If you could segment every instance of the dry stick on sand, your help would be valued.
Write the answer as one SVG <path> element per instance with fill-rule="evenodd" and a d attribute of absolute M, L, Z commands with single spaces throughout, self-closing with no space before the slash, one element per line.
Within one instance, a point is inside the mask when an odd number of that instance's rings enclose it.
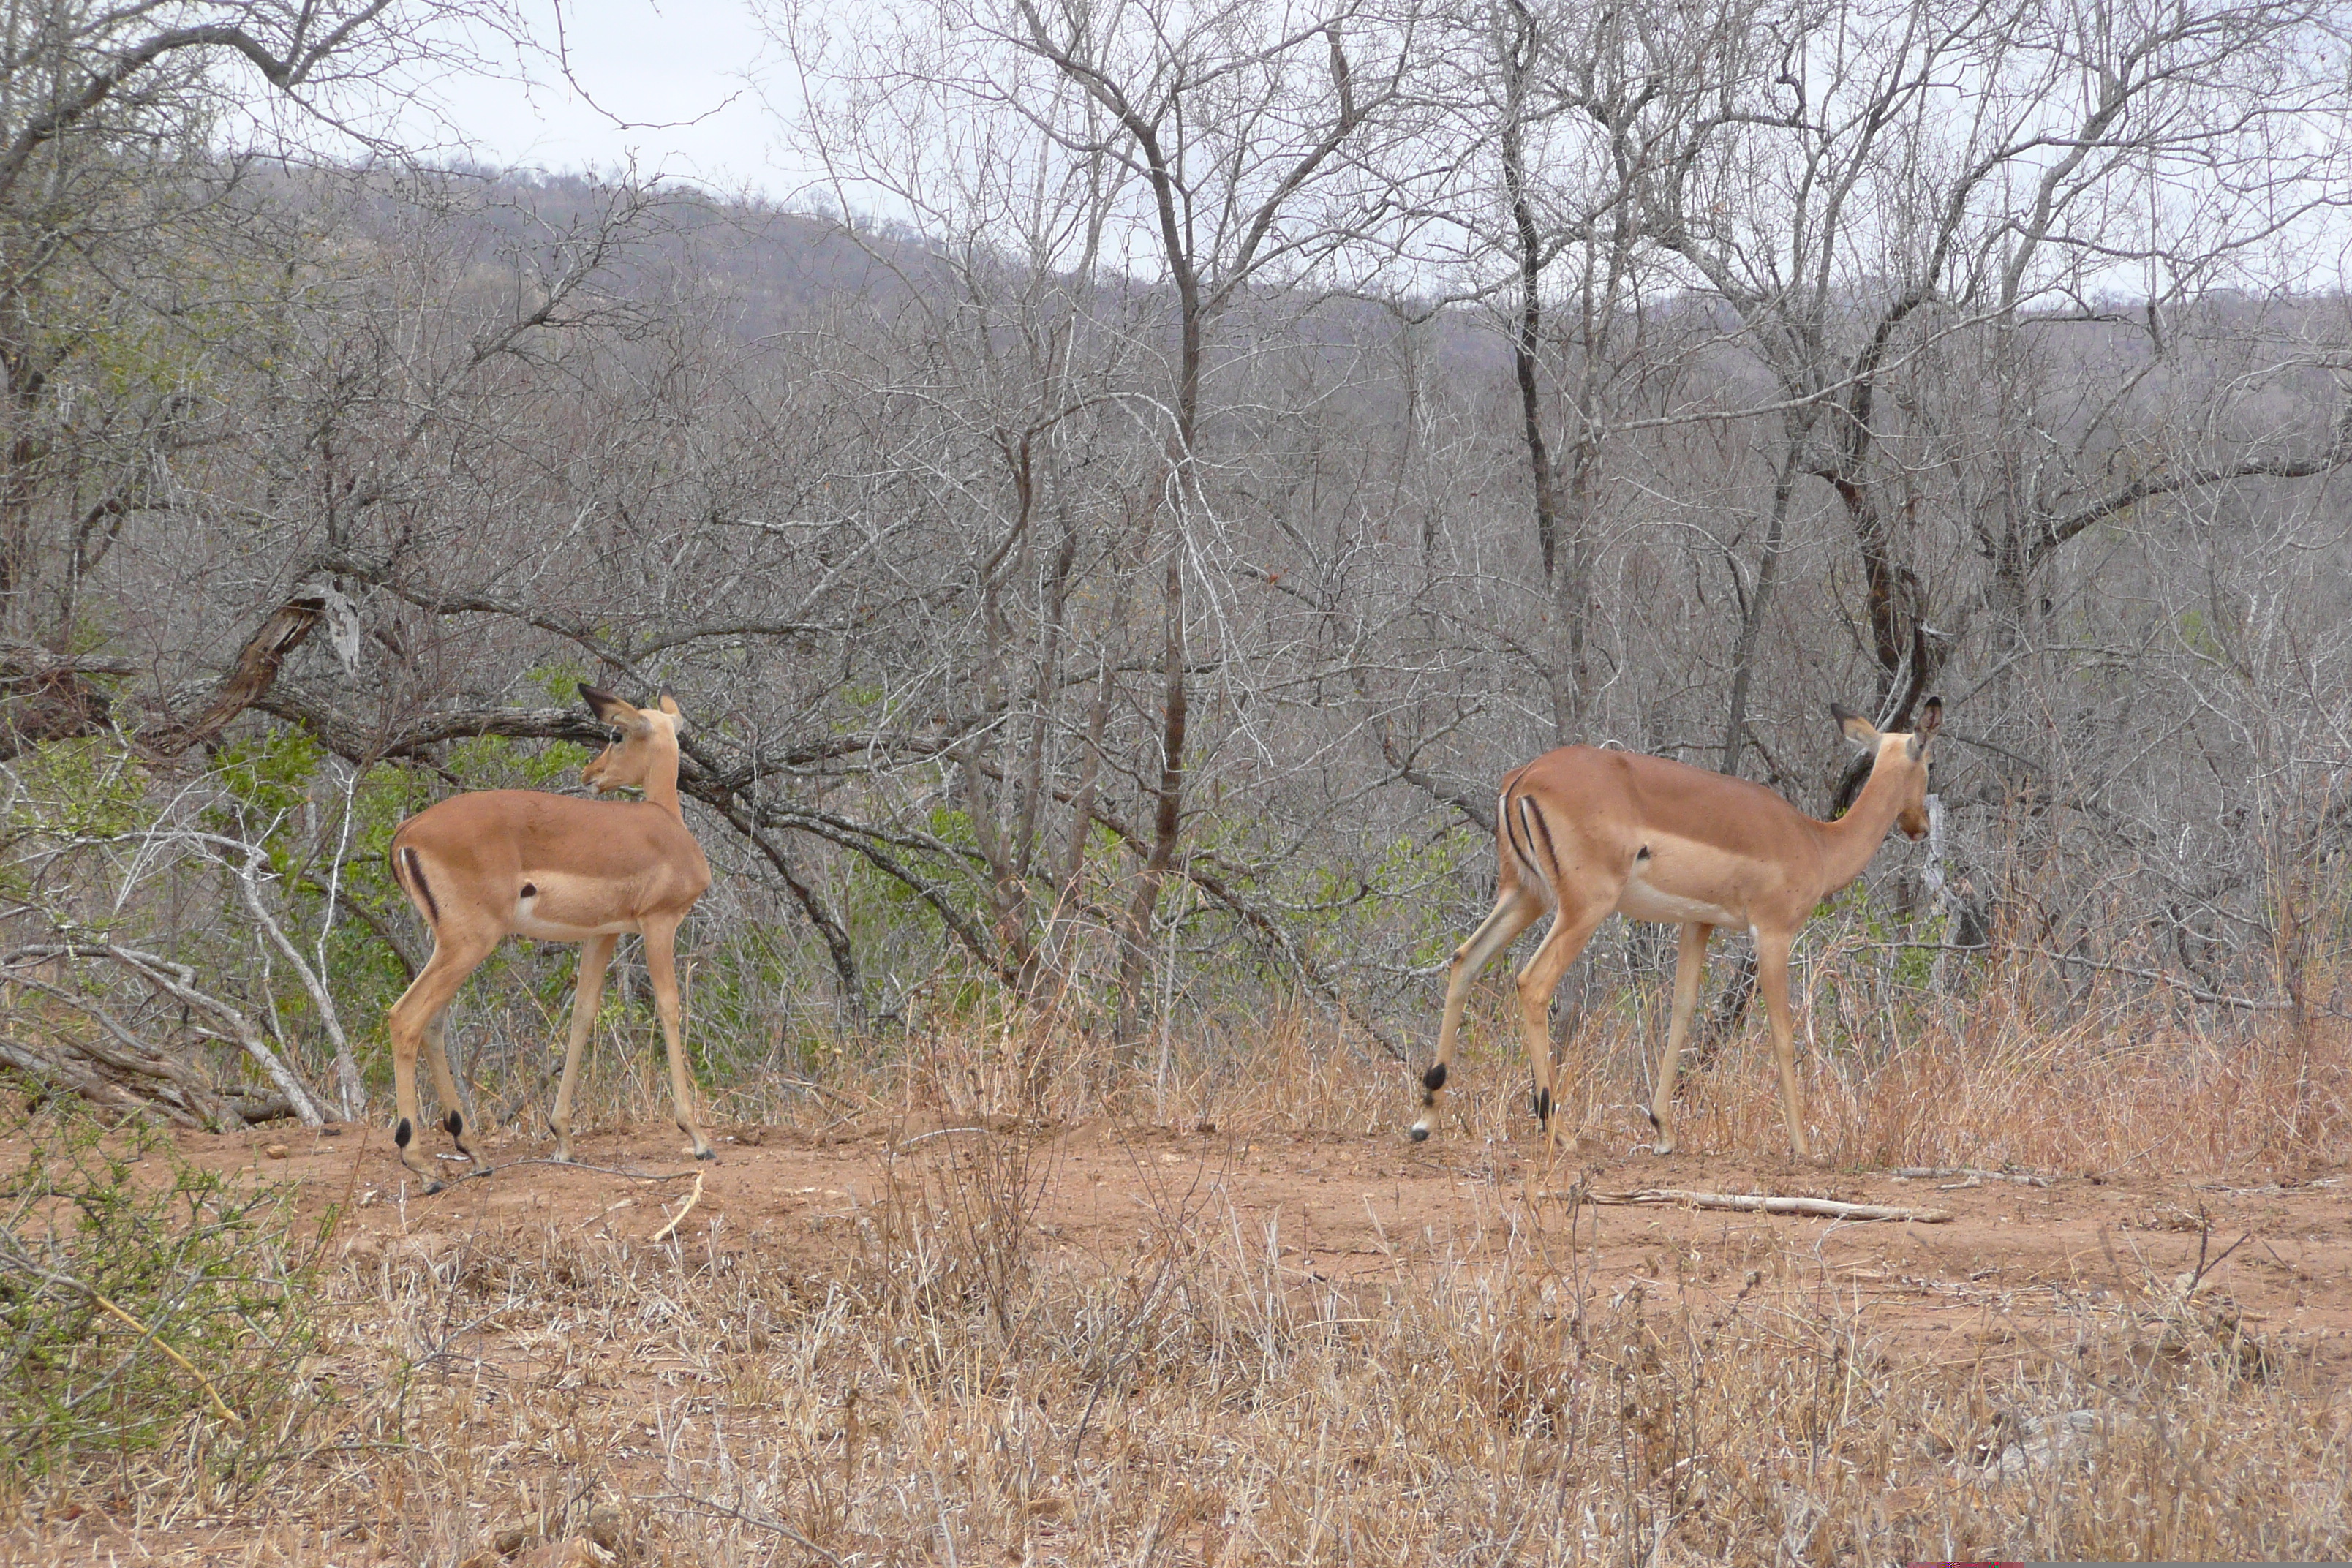
<path fill-rule="evenodd" d="M 1540 1194 L 1546 1197 L 1576 1198 L 1597 1205 L 1672 1205 L 1700 1208 L 1833 1218 L 1853 1221 L 1890 1221 L 1937 1224 L 1950 1222 L 1954 1216 L 1950 1210 L 1919 1209 L 1850 1203 L 1833 1200 L 1760 1194 L 1727 1194 L 1669 1189 L 1649 1189 L 1626 1194 L 1570 1190 Z"/>
<path fill-rule="evenodd" d="M 703 1173 L 697 1170 L 692 1191 L 682 1208 L 650 1239 L 657 1243 L 668 1237 L 698 1204 L 703 1190 Z"/>

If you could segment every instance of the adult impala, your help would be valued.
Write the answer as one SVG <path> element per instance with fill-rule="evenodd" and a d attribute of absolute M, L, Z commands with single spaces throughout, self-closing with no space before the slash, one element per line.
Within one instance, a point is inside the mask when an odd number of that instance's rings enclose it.
<path fill-rule="evenodd" d="M 1915 840 L 1926 834 L 1929 743 L 1941 721 L 1941 701 L 1930 698 L 1915 733 L 1882 734 L 1860 715 L 1832 708 L 1845 736 L 1875 752 L 1871 774 L 1850 810 L 1834 823 L 1810 819 L 1762 785 L 1655 757 L 1577 746 L 1549 752 L 1505 778 L 1497 805 L 1498 898 L 1489 915 L 1453 955 L 1436 1057 L 1423 1077 L 1423 1113 L 1410 1131 L 1416 1142 L 1429 1136 L 1439 1107 L 1469 985 L 1479 971 L 1548 907 L 1557 911 L 1548 935 L 1516 978 L 1524 1035 L 1535 1078 L 1535 1110 L 1548 1136 L 1552 1108 L 1547 1008 L 1564 973 L 1608 914 L 1682 926 L 1669 1033 L 1649 1114 L 1660 1155 L 1673 1152 L 1673 1089 L 1714 928 L 1745 925 L 1755 938 L 1758 984 L 1767 1002 L 1790 1145 L 1800 1157 L 1810 1153 L 1794 1062 L 1787 967 L 1794 935 L 1822 900 L 1857 877 L 1895 825 Z"/>
<path fill-rule="evenodd" d="M 570 1161 L 571 1112 L 576 1071 L 596 1014 L 609 962 L 620 934 L 639 932 L 666 1044 L 677 1126 L 689 1136 L 697 1159 L 716 1158 L 695 1118 L 682 1049 L 682 1017 L 675 968 L 675 932 L 710 881 L 707 861 L 683 820 L 677 792 L 679 709 L 667 695 L 653 709 L 641 709 L 583 683 L 580 696 L 620 737 L 583 768 L 583 779 L 601 795 L 638 786 L 642 801 L 593 801 L 534 791 L 498 790 L 454 795 L 409 819 L 396 831 L 390 850 L 394 875 L 434 934 L 432 959 L 390 1011 L 400 1158 L 435 1190 L 439 1184 L 415 1138 L 419 1119 L 415 1067 L 420 1044 L 428 1055 L 447 1131 L 467 1159 L 482 1163 L 469 1148 L 446 1050 L 443 1014 L 465 979 L 509 935 L 582 944 L 567 1050 L 551 1121 L 558 1161 Z"/>

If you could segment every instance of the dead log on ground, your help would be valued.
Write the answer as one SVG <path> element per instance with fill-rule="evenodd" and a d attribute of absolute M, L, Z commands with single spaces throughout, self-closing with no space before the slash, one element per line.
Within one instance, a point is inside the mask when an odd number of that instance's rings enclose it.
<path fill-rule="evenodd" d="M 1571 1192 L 1549 1194 L 1545 1196 L 1580 1196 L 1583 1202 L 1603 1205 L 1675 1205 L 1689 1207 L 1830 1218 L 1852 1221 L 1882 1221 L 1934 1224 L 1948 1223 L 1955 1217 L 1949 1210 L 1918 1209 L 1851 1203 L 1835 1200 L 1763 1194 L 1729 1194 L 1668 1189 L 1650 1189 L 1628 1193 Z"/>
<path fill-rule="evenodd" d="M 0 982 L 44 994 L 98 1026 L 89 1036 L 49 1030 L 40 1039 L 11 1038 L 0 1059 L 120 1111 L 144 1106 L 184 1125 L 234 1126 L 267 1117 L 247 1117 L 236 1110 L 199 1069 L 138 1038 L 109 1012 L 100 997 L 59 983 L 47 973 L 74 960 L 108 959 L 200 1019 L 194 1033 L 239 1047 L 259 1065 L 293 1115 L 309 1126 L 321 1125 L 325 1119 L 310 1090 L 240 1010 L 196 987 L 194 970 L 155 954 L 103 942 L 26 944 L 0 955 Z"/>

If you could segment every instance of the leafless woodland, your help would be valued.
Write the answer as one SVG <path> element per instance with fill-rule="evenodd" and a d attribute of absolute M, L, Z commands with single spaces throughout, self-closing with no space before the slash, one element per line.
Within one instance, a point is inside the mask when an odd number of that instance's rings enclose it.
<path fill-rule="evenodd" d="M 1997 996 L 2044 1021 L 2294 1043 L 2340 1014 L 2352 858 L 2352 323 L 2343 274 L 2352 188 L 2346 14 L 2325 0 L 1559 3 L 996 1 L 770 8 L 764 17 L 807 100 L 786 129 L 817 181 L 786 199 L 738 199 L 624 177 L 486 171 L 385 135 L 381 101 L 528 38 L 513 16 L 398 1 L 8 2 L 0 55 L 0 661 L 9 1063 L 119 1109 L 143 1102 L 182 1121 L 382 1114 L 383 1013 L 427 943 L 383 867 L 399 816 L 455 789 L 564 781 L 602 731 L 571 695 L 577 680 L 684 706 L 688 813 L 719 878 L 685 935 L 704 1089 L 812 1089 L 943 1026 L 1051 1016 L 1103 1074 L 1245 1073 L 1270 1020 L 1318 1018 L 1327 1049 L 1403 1061 L 1427 1047 L 1445 954 L 1491 897 L 1493 783 L 1541 749 L 1586 741 L 1748 774 L 1827 816 L 1860 783 L 1828 703 L 1903 730 L 1929 694 L 1948 704 L 1932 844 L 1890 850 L 1808 942 L 1838 956 L 1811 1044 L 1869 1068 L 1922 1016 Z M 570 952 L 526 950 L 481 972 L 451 1030 L 480 1094 L 557 1038 Z M 1671 936 L 1612 926 L 1560 1003 L 1563 1041 L 1665 985 Z M 1710 1038 L 1748 1027 L 1738 962 L 1718 963 Z"/>

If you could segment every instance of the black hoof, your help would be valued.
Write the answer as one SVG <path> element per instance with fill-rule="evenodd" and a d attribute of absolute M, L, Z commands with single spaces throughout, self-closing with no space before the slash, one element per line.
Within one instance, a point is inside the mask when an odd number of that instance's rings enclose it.
<path fill-rule="evenodd" d="M 1411 1140 L 1416 1142 L 1426 1142 L 1430 1135 L 1429 1130 L 1424 1127 L 1415 1126 L 1410 1129 L 1409 1133 Z"/>
<path fill-rule="evenodd" d="M 425 1195 L 432 1195 L 439 1194 L 445 1190 L 444 1184 L 437 1180 L 428 1179 L 425 1182 L 422 1191 Z"/>
<path fill-rule="evenodd" d="M 697 1152 L 695 1156 L 698 1161 L 716 1162 L 718 1157 L 714 1149 L 706 1148 Z"/>

